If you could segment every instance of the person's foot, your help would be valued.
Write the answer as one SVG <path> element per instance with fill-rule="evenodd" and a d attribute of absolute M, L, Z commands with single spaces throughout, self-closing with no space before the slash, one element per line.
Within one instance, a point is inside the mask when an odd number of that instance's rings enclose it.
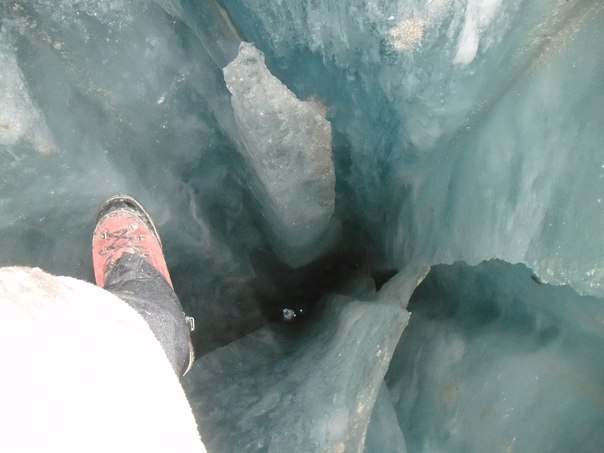
<path fill-rule="evenodd" d="M 117 195 L 108 199 L 104 204 L 97 217 L 97 222 L 93 236 L 92 243 L 93 264 L 96 284 L 104 288 L 106 279 L 111 270 L 117 263 L 124 253 L 128 253 L 143 256 L 165 279 L 172 286 L 171 280 L 163 254 L 160 236 L 150 216 L 140 202 L 127 195 Z"/>

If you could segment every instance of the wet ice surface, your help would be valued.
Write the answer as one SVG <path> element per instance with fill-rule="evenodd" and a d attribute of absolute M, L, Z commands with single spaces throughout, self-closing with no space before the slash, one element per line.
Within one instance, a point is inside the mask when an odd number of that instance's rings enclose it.
<path fill-rule="evenodd" d="M 580 297 L 569 287 L 555 287 L 543 284 L 524 266 L 492 261 L 473 267 L 463 264 L 436 267 L 416 291 L 408 308 L 413 314 L 395 353 L 386 381 L 410 451 L 434 452 L 503 451 L 600 451 L 604 443 L 604 435 L 600 428 L 604 420 L 604 392 L 601 384 L 604 338 L 602 300 L 594 297 Z"/>
<path fill-rule="evenodd" d="M 361 451 L 375 400 L 395 346 L 410 314 L 400 307 L 400 300 L 369 292 L 364 294 L 365 300 L 355 297 L 333 296 L 322 305 L 317 321 L 291 328 L 287 326 L 268 326 L 213 352 L 198 360 L 184 382 L 192 405 L 197 414 L 203 439 L 210 450 L 223 451 Z M 221 389 L 213 393 L 207 392 L 208 388 Z M 407 293 L 414 286 L 408 284 Z M 222 429 L 229 426 L 237 429 Z"/>
<path fill-rule="evenodd" d="M 56 273 L 91 279 L 89 243 L 96 211 L 104 199 L 119 191 L 138 196 L 158 220 L 175 286 L 187 311 L 197 318 L 196 344 L 201 357 L 187 381 L 204 436 L 214 451 L 602 451 L 604 441 L 598 434 L 604 424 L 601 342 L 604 282 L 604 10 L 598 1 L 511 1 L 511 0 L 265 2 L 12 1 L 0 4 L 0 263 L 38 266 Z M 409 324 L 398 342 L 408 315 L 404 308 L 426 266 L 463 260 L 473 266 L 496 257 L 532 270 L 494 262 L 471 268 L 464 264 L 435 268 L 414 297 Z"/>
<path fill-rule="evenodd" d="M 273 249 L 288 264 L 298 266 L 309 262 L 323 254 L 329 233 L 328 229 L 335 205 L 335 179 L 331 148 L 331 126 L 324 117 L 326 110 L 317 103 L 301 101 L 270 73 L 264 62 L 264 57 L 252 44 L 242 43 L 237 58 L 224 68 L 225 81 L 230 94 L 240 140 L 240 150 L 244 156 L 261 210 L 275 239 Z"/>

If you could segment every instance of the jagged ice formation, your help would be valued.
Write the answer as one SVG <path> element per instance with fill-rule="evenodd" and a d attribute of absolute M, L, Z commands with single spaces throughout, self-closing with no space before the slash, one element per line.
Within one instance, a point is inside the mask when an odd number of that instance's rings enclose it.
<path fill-rule="evenodd" d="M 108 195 L 128 191 L 145 203 L 159 224 L 177 293 L 198 326 L 194 339 L 200 356 L 185 383 L 209 451 L 370 451 L 375 452 L 594 451 L 604 450 L 604 300 L 604 6 L 597 0 L 397 0 L 351 1 L 160 0 L 13 0 L 0 3 L 0 264 L 39 266 L 51 272 L 92 280 L 89 243 L 97 208 Z"/>

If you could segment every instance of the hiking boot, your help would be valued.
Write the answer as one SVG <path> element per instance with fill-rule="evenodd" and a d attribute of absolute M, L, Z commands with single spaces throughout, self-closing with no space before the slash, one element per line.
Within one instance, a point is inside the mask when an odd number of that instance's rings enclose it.
<path fill-rule="evenodd" d="M 173 287 L 163 254 L 160 236 L 150 216 L 140 202 L 127 195 L 117 195 L 108 199 L 102 207 L 97 217 L 97 223 L 93 235 L 92 246 L 93 262 L 96 284 L 104 288 L 107 277 L 124 253 L 141 256 L 160 273 L 169 285 Z"/>

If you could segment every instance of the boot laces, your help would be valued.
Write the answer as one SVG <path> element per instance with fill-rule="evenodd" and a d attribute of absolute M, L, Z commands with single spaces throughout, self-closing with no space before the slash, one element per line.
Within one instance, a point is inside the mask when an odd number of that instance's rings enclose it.
<path fill-rule="evenodd" d="M 112 267 L 117 263 L 116 256 L 117 252 L 124 251 L 135 254 L 141 255 L 149 260 L 152 257 L 146 249 L 141 247 L 139 243 L 142 243 L 145 239 L 145 235 L 141 234 L 134 234 L 138 227 L 138 223 L 131 223 L 128 227 L 110 231 L 106 230 L 101 233 L 101 239 L 109 242 L 99 250 L 99 255 L 103 256 L 107 256 L 106 263 L 106 267 Z"/>

